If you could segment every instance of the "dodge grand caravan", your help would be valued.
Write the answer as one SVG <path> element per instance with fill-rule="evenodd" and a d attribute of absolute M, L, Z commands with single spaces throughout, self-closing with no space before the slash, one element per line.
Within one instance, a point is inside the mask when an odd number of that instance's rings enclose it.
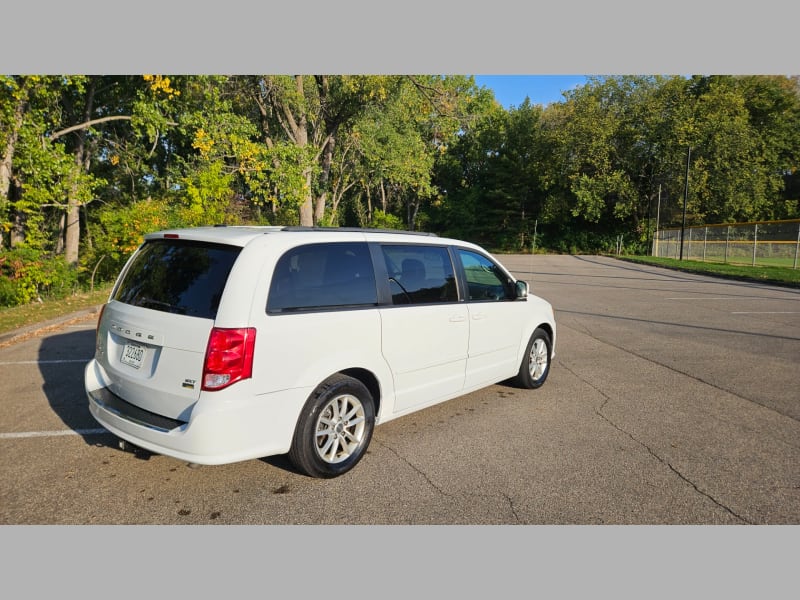
<path fill-rule="evenodd" d="M 151 233 L 124 266 L 98 321 L 95 358 L 85 368 L 85 385 L 91 413 L 99 423 L 126 443 L 196 464 L 221 464 L 286 453 L 298 470 L 312 477 L 335 477 L 354 467 L 366 451 L 375 425 L 507 379 L 524 388 L 536 388 L 545 383 L 555 351 L 556 327 L 551 304 L 529 292 L 528 283 L 515 279 L 497 260 L 477 245 L 415 232 L 287 227 L 204 227 Z"/>

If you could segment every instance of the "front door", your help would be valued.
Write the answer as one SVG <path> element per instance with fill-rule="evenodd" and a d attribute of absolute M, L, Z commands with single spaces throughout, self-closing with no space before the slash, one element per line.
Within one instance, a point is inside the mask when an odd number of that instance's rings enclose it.
<path fill-rule="evenodd" d="M 466 276 L 470 329 L 465 384 L 466 389 L 494 383 L 513 376 L 518 370 L 518 352 L 521 340 L 523 325 L 527 307 L 525 301 L 517 300 L 513 281 L 492 261 L 484 255 L 460 248 L 457 252 Z"/>

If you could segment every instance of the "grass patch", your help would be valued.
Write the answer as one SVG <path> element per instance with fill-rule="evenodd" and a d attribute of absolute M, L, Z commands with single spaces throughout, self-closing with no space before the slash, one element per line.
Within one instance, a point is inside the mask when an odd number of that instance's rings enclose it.
<path fill-rule="evenodd" d="M 619 256 L 621 260 L 673 269 L 683 271 L 735 279 L 745 281 L 749 281 L 800 288 L 800 269 L 775 266 L 750 266 L 708 262 L 672 259 L 659 257 L 643 256 Z"/>
<path fill-rule="evenodd" d="M 43 301 L 15 307 L 0 309 L 0 335 L 27 326 L 57 318 L 71 313 L 103 304 L 107 299 L 113 284 L 109 284 L 102 287 L 96 288 L 93 292 L 76 294 L 58 299 L 48 299 Z"/>

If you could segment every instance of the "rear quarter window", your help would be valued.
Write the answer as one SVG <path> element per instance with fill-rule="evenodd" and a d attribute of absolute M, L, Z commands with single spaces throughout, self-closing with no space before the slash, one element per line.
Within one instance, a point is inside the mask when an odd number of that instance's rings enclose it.
<path fill-rule="evenodd" d="M 139 250 L 126 270 L 112 298 L 127 304 L 170 313 L 214 319 L 231 269 L 241 250 L 240 247 L 184 240 L 155 240 L 145 243 Z"/>
<path fill-rule="evenodd" d="M 267 313 L 279 313 L 351 307 L 355 308 L 378 305 L 374 273 L 368 245 L 360 242 L 310 244 L 291 249 L 278 260 L 273 275 L 267 305 Z"/>

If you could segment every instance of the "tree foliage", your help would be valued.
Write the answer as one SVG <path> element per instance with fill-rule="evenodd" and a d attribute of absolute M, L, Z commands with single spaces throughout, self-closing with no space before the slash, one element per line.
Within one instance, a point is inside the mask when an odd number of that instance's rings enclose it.
<path fill-rule="evenodd" d="M 620 76 L 590 79 L 586 85 L 565 94 L 565 101 L 544 107 L 531 107 L 529 102 L 483 121 L 483 126 L 463 136 L 446 161 L 438 162 L 437 178 L 447 194 L 439 225 L 452 233 L 472 235 L 495 247 L 525 249 L 532 224 L 542 226 L 546 246 L 561 251 L 609 251 L 620 234 L 634 247 L 645 248 L 659 214 L 661 225 L 675 222 L 680 217 L 689 157 L 687 216 L 688 224 L 714 223 L 798 217 L 797 167 L 800 160 L 800 103 L 796 78 L 752 76 L 669 77 Z"/>
<path fill-rule="evenodd" d="M 24 301 L 68 276 L 43 266 L 59 260 L 76 278 L 112 277 L 147 231 L 165 226 L 248 223 L 364 226 L 431 230 L 473 240 L 494 249 L 527 250 L 538 233 L 538 246 L 568 252 L 610 250 L 621 234 L 629 246 L 644 248 L 656 223 L 671 224 L 680 218 L 688 168 L 687 222 L 693 224 L 800 217 L 800 93 L 797 79 L 783 76 L 596 76 L 547 107 L 526 102 L 507 111 L 469 76 L 399 75 L 121 75 L 119 76 L 0 75 L 0 244 L 4 297 Z M 42 286 L 24 284 L 27 292 L 11 293 L 22 272 L 33 282 L 40 273 Z"/>

